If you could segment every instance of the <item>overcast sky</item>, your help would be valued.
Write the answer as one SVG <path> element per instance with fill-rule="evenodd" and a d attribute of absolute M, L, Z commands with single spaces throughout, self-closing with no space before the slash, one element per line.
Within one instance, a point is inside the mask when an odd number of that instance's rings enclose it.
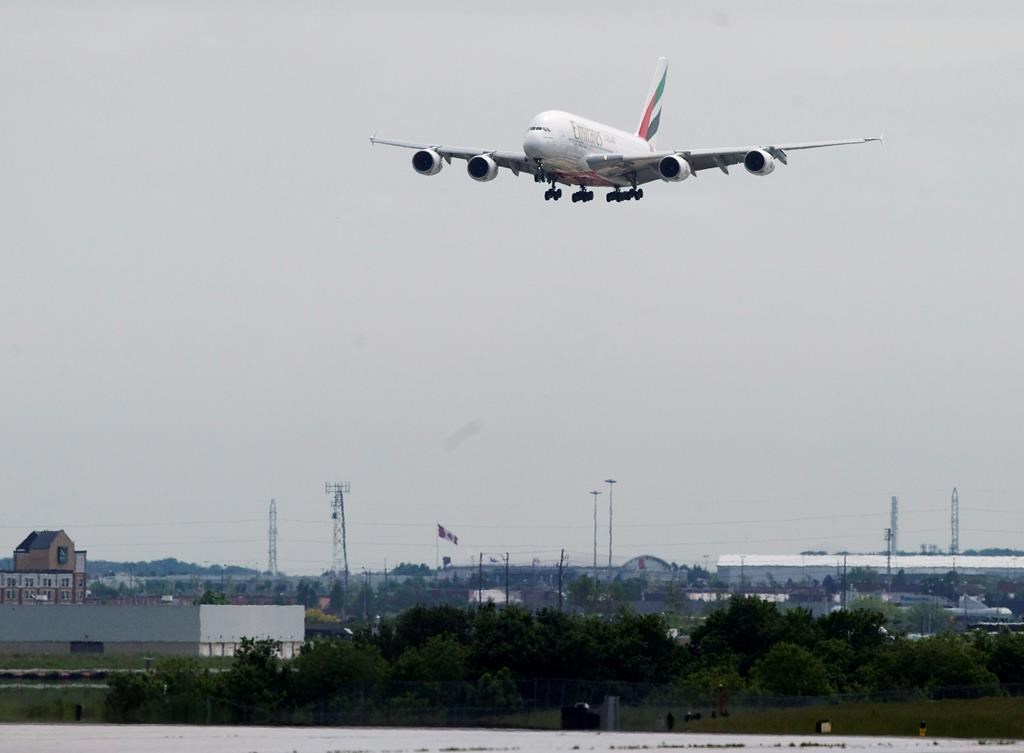
<path fill-rule="evenodd" d="M 556 561 L 563 546 L 577 565 L 591 559 L 594 489 L 599 489 L 599 560 L 607 560 L 607 477 L 615 477 L 615 560 L 649 552 L 683 564 L 724 553 L 882 549 L 891 494 L 901 498 L 901 548 L 949 544 L 949 494 L 960 487 L 961 547 L 1024 546 L 1024 380 L 1021 127 L 1024 115 L 1024 11 L 1018 2 L 538 3 L 380 3 L 355 11 L 346 3 L 0 3 L 0 552 L 7 553 L 33 528 L 63 528 L 95 559 L 163 558 L 266 566 L 267 505 L 278 499 L 280 567 L 289 572 L 319 572 L 329 564 L 331 532 L 324 482 L 347 480 L 350 566 L 376 569 L 402 561 L 435 563 L 435 523 L 453 528 L 461 544 L 440 547 L 457 562 L 509 550 L 514 561 Z M 515 150 L 532 115 L 554 107 L 633 129 L 658 55 L 671 58 L 658 146 L 681 149 L 886 134 L 885 143 L 795 154 L 768 178 L 708 171 L 680 184 L 651 184 L 642 203 L 549 203 L 529 176 L 476 184 L 458 162 L 431 179 L 414 174 L 406 150 L 370 146 L 366 136 Z"/>

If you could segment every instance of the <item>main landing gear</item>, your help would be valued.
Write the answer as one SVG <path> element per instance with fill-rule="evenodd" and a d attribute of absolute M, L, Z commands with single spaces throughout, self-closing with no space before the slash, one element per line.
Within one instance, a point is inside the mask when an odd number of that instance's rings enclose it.
<path fill-rule="evenodd" d="M 644 192 L 642 188 L 634 187 L 626 191 L 622 191 L 617 188 L 606 195 L 606 202 L 613 202 L 611 201 L 619 202 L 629 200 L 639 200 L 643 198 Z"/>
<path fill-rule="evenodd" d="M 580 190 L 572 194 L 571 198 L 574 203 L 579 202 L 586 202 L 590 201 L 594 198 L 594 194 L 592 191 L 588 191 L 585 187 L 581 186 Z"/>
<path fill-rule="evenodd" d="M 560 199 L 562 195 L 562 189 L 557 189 L 552 186 L 552 187 L 546 190 L 544 196 L 545 200 L 556 200 Z M 572 199 L 575 201 L 575 198 Z"/>

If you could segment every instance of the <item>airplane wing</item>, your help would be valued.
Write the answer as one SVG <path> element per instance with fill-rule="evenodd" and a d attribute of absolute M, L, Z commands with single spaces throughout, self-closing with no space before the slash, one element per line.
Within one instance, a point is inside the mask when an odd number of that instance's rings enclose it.
<path fill-rule="evenodd" d="M 827 147 L 860 144 L 882 140 L 880 136 L 842 140 L 717 148 L 690 149 L 654 152 L 637 157 L 618 154 L 595 154 L 585 158 L 589 167 L 602 176 L 614 178 L 636 173 L 638 182 L 646 182 L 660 178 L 657 165 L 667 156 L 678 156 L 688 163 L 692 172 L 717 168 L 728 174 L 728 167 L 743 162 L 746 155 L 755 150 L 762 150 L 784 164 L 788 164 L 788 152 Z"/>
<path fill-rule="evenodd" d="M 499 167 L 507 168 L 516 175 L 522 172 L 533 174 L 539 171 L 537 164 L 522 152 L 513 152 L 479 148 L 456 147 L 405 142 L 378 138 L 370 137 L 370 143 L 413 149 L 424 149 L 433 150 L 450 164 L 452 158 L 467 160 L 479 155 L 486 155 L 491 157 Z"/>

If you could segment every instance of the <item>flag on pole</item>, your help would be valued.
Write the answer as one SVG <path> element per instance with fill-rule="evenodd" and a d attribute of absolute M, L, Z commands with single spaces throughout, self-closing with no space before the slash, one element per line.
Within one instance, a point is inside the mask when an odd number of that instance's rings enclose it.
<path fill-rule="evenodd" d="M 439 538 L 445 539 L 457 545 L 458 545 L 458 537 L 453 532 L 438 524 L 438 534 Z"/>

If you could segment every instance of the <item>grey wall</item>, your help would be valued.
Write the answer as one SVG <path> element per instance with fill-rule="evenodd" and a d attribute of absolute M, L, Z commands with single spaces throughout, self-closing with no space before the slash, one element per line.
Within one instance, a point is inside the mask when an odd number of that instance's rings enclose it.
<path fill-rule="evenodd" d="M 173 642 L 105 642 L 102 654 L 144 654 L 186 656 L 195 656 L 199 654 L 199 646 L 195 643 Z M 55 654 L 67 655 L 71 652 L 71 643 L 66 641 L 0 641 L 0 653 Z"/>
<path fill-rule="evenodd" d="M 200 607 L 170 606 L 163 607 L 133 606 L 115 607 L 94 605 L 42 606 L 4 606 L 0 608 L 0 642 L 14 641 L 57 642 L 80 641 L 124 642 L 198 642 Z"/>
<path fill-rule="evenodd" d="M 242 637 L 263 638 L 272 638 L 283 641 L 293 641 L 302 642 L 304 638 L 304 609 L 301 605 L 281 606 L 244 606 L 200 605 L 199 610 L 199 641 L 204 642 L 238 642 Z"/>
<path fill-rule="evenodd" d="M 229 606 L 212 605 L 190 606 L 102 606 L 98 605 L 52 606 L 29 606 L 5 605 L 0 608 L 0 643 L 24 641 L 41 642 L 98 641 L 108 643 L 237 643 L 242 637 L 273 638 L 284 641 L 302 642 L 304 638 L 304 611 L 302 606 Z"/>

